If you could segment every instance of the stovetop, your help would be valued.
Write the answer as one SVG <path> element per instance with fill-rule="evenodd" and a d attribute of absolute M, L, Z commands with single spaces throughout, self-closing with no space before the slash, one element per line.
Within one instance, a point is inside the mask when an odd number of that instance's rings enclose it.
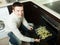
<path fill-rule="evenodd" d="M 46 6 L 47 7 L 60 14 L 60 1 L 57 1 L 53 2 L 44 4 L 44 6 Z"/>

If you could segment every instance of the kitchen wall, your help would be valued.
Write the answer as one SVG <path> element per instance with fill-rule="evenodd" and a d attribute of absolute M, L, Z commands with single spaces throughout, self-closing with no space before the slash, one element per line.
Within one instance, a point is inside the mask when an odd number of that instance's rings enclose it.
<path fill-rule="evenodd" d="M 7 3 L 6 2 L 5 0 L 0 0 L 0 6 Z"/>
<path fill-rule="evenodd" d="M 57 0 L 33 0 L 41 4 L 42 3 L 46 3 L 55 1 L 59 1 Z"/>

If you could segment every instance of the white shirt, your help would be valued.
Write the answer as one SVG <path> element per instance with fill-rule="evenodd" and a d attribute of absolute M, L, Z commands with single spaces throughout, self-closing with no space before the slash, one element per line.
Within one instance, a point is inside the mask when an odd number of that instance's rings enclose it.
<path fill-rule="evenodd" d="M 9 32 L 13 32 L 17 38 L 21 41 L 32 42 L 34 42 L 34 38 L 32 38 L 26 37 L 22 35 L 18 28 L 20 26 L 21 22 L 28 28 L 29 26 L 26 20 L 24 19 L 26 18 L 21 18 L 17 16 L 13 13 L 10 15 L 9 16 L 6 22 L 5 23 L 5 24 L 8 29 L 6 30 L 9 34 Z"/>

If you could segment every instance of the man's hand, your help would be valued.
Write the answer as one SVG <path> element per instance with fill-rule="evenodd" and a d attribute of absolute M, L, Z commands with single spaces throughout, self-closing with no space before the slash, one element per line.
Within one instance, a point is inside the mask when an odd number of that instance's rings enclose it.
<path fill-rule="evenodd" d="M 34 39 L 35 42 L 40 42 L 40 39 Z"/>
<path fill-rule="evenodd" d="M 27 29 L 32 30 L 33 30 L 33 27 L 31 26 Z"/>

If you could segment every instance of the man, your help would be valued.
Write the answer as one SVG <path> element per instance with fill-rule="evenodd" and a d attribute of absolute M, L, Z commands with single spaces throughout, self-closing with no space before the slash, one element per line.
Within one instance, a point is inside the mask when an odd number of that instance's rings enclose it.
<path fill-rule="evenodd" d="M 21 23 L 25 26 L 26 26 L 27 29 L 31 30 L 33 28 L 30 26 L 29 25 L 25 19 L 24 16 L 23 8 L 23 4 L 18 2 L 15 2 L 12 6 L 12 11 L 11 16 L 10 14 L 6 22 L 7 27 L 8 25 L 9 30 L 6 30 L 11 33 L 8 34 L 10 38 L 10 42 L 14 45 L 20 45 L 18 44 L 22 41 L 29 42 L 40 42 L 40 39 L 36 39 L 27 37 L 22 35 L 18 28 L 20 28 L 18 27 L 22 24 Z"/>

